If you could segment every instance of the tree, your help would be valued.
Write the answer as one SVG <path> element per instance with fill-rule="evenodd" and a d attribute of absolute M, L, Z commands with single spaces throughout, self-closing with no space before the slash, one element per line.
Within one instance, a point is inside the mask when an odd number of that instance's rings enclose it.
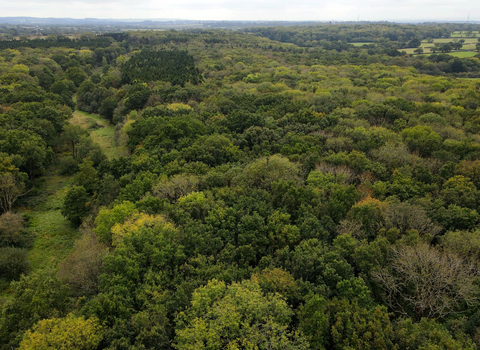
<path fill-rule="evenodd" d="M 58 278 L 69 285 L 73 293 L 80 296 L 87 295 L 87 296 L 97 294 L 99 285 L 99 277 L 102 270 L 103 261 L 107 251 L 107 247 L 103 244 L 99 243 L 93 232 L 86 230 L 80 239 L 75 244 L 73 250 L 59 265 Z"/>
<path fill-rule="evenodd" d="M 282 180 L 287 181 L 291 180 L 297 182 L 300 180 L 299 175 L 299 169 L 297 164 L 291 162 L 286 158 L 279 155 L 273 155 L 275 156 L 261 158 L 246 166 L 242 174 L 234 180 L 240 184 L 252 187 L 265 188 L 269 188 L 273 182 Z"/>
<path fill-rule="evenodd" d="M 288 327 L 293 313 L 283 299 L 277 295 L 264 296 L 259 285 L 251 281 L 245 281 L 227 286 L 224 282 L 212 280 L 204 287 L 197 288 L 193 294 L 191 308 L 181 313 L 177 319 L 176 346 L 177 350 L 228 349 L 257 349 L 261 350 L 274 349 L 297 350 L 309 348 L 305 339 L 298 333 L 289 332 Z"/>
<path fill-rule="evenodd" d="M 50 161 L 53 156 L 53 152 L 50 147 L 48 149 L 46 144 L 38 135 L 34 135 L 34 136 L 22 141 L 18 153 L 25 159 L 26 167 L 28 171 L 29 179 L 33 180 L 39 169 L 41 169 Z"/>
<path fill-rule="evenodd" d="M 84 158 L 82 162 L 78 166 L 78 171 L 75 176 L 74 181 L 78 186 L 82 186 L 86 189 L 88 193 L 93 193 L 97 185 L 97 178 L 98 174 L 95 168 L 93 167 L 94 163 L 88 158 Z"/>
<path fill-rule="evenodd" d="M 66 70 L 65 75 L 68 79 L 74 83 L 77 87 L 79 87 L 83 81 L 87 79 L 88 77 L 84 71 L 81 68 L 77 67 L 71 67 Z"/>
<path fill-rule="evenodd" d="M 474 350 L 476 347 L 469 338 L 460 336 L 456 340 L 445 326 L 433 320 L 422 319 L 419 323 L 415 323 L 409 318 L 399 320 L 395 326 L 395 340 L 400 349 L 434 349 L 457 350 Z"/>
<path fill-rule="evenodd" d="M 452 51 L 453 47 L 452 43 L 444 43 L 439 46 L 439 50 L 443 53 L 447 53 L 451 51 Z"/>
<path fill-rule="evenodd" d="M 447 204 L 454 204 L 463 207 L 472 208 L 472 209 L 477 207 L 477 201 L 478 191 L 473 183 L 471 182 L 469 178 L 461 175 L 456 175 L 449 179 L 444 183 L 442 193 L 444 200 Z"/>
<path fill-rule="evenodd" d="M 29 192 L 25 190 L 25 184 L 15 175 L 9 172 L 4 173 L 0 173 L 0 209 L 5 213 L 11 211 L 13 205 L 18 198 Z"/>
<path fill-rule="evenodd" d="M 111 229 L 117 224 L 121 224 L 131 215 L 136 211 L 135 206 L 132 202 L 125 201 L 124 202 L 113 207 L 112 209 L 102 208 L 95 219 L 95 223 L 96 227 L 94 230 L 98 237 L 100 242 L 107 243 L 112 243 L 112 234 Z"/>
<path fill-rule="evenodd" d="M 0 349 L 5 350 L 9 350 L 17 347 L 23 337 L 23 333 L 37 322 L 45 318 L 62 316 L 66 310 L 68 303 L 68 288 L 51 275 L 51 271 L 43 271 L 25 276 L 24 274 L 18 282 L 11 282 L 12 292 L 12 297 L 7 300 L 0 312 Z"/>
<path fill-rule="evenodd" d="M 350 303 L 345 300 L 334 300 L 328 304 L 332 318 L 331 321 L 331 333 L 334 349 L 344 349 L 361 350 L 365 349 L 380 350 L 394 348 L 394 335 L 393 328 L 390 322 L 386 307 L 382 306 L 378 306 L 374 308 L 366 308 L 360 307 L 356 302 Z"/>
<path fill-rule="evenodd" d="M 408 48 L 416 48 L 420 46 L 421 45 L 421 41 L 417 38 L 413 38 L 415 39 L 410 40 L 407 45 Z"/>
<path fill-rule="evenodd" d="M 0 277 L 8 281 L 17 280 L 23 274 L 28 273 L 29 263 L 27 259 L 27 251 L 26 249 L 11 247 L 7 247 L 5 248 L 0 248 Z"/>
<path fill-rule="evenodd" d="M 83 186 L 72 186 L 68 191 L 64 199 L 63 205 L 61 211 L 63 216 L 65 217 L 77 226 L 81 224 L 81 219 L 87 215 L 89 211 L 89 205 L 91 198 Z"/>
<path fill-rule="evenodd" d="M 62 136 L 63 139 L 66 144 L 70 145 L 72 152 L 72 156 L 74 159 L 77 158 L 77 152 L 78 154 L 77 146 L 80 141 L 81 141 L 82 137 L 88 134 L 88 131 L 87 131 L 79 126 L 71 124 L 68 124 L 64 129 Z"/>
<path fill-rule="evenodd" d="M 415 52 L 413 53 L 422 54 L 424 53 L 424 49 L 422 47 L 419 47 L 413 51 Z"/>
<path fill-rule="evenodd" d="M 6 212 L 0 216 L 0 247 L 13 246 L 21 246 L 24 240 L 22 233 L 24 229 L 24 221 L 21 215 L 10 212 Z"/>
<path fill-rule="evenodd" d="M 39 321 L 31 330 L 27 331 L 20 345 L 19 350 L 46 350 L 50 349 L 63 350 L 92 350 L 96 349 L 103 337 L 102 328 L 97 319 L 93 318 L 87 319 L 70 314 L 64 318 L 54 318 Z"/>
<path fill-rule="evenodd" d="M 439 134 L 433 131 L 431 127 L 418 125 L 411 128 L 407 128 L 403 130 L 401 134 L 405 142 L 411 151 L 417 151 L 423 156 L 429 156 L 433 152 L 437 150 L 441 145 L 442 140 Z"/>
<path fill-rule="evenodd" d="M 401 314 L 414 317 L 419 321 L 422 317 L 429 318 L 443 317 L 453 313 L 466 312 L 465 307 L 477 301 L 478 297 L 476 292 L 475 277 L 479 277 L 479 272 L 473 263 L 464 260 L 453 252 L 441 252 L 424 243 L 419 243 L 413 246 L 398 246 L 392 248 L 388 266 L 374 273 L 374 278 L 384 289 L 386 302 L 397 312 Z"/>
<path fill-rule="evenodd" d="M 127 91 L 127 95 L 124 101 L 125 108 L 128 110 L 135 110 L 142 109 L 145 105 L 151 95 L 151 91 L 147 84 L 143 83 L 144 84 L 136 84 L 131 86 Z"/>

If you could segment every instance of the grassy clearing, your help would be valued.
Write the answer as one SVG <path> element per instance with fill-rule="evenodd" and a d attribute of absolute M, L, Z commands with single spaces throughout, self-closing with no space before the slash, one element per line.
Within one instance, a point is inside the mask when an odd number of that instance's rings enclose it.
<path fill-rule="evenodd" d="M 478 44 L 477 38 L 441 38 L 437 39 L 433 39 L 435 40 L 431 43 L 429 43 L 426 41 L 422 41 L 420 46 L 426 48 L 424 47 L 430 48 L 428 47 L 433 47 L 435 43 L 440 43 L 438 44 L 454 42 L 456 40 L 460 39 L 464 39 L 465 41 L 463 45 L 464 47 L 468 45 L 468 46 L 472 46 L 473 44 L 473 49 L 475 46 L 477 42 Z"/>
<path fill-rule="evenodd" d="M 404 51 L 408 54 L 415 54 L 414 50 L 416 50 L 416 48 L 409 48 L 407 49 L 402 49 L 398 50 L 402 52 L 403 51 Z"/>
<path fill-rule="evenodd" d="M 375 44 L 372 42 L 357 42 L 353 43 L 349 43 L 355 46 L 361 46 L 371 44 Z"/>
<path fill-rule="evenodd" d="M 474 57 L 479 52 L 462 51 L 458 51 L 460 52 L 453 52 L 447 53 L 450 55 L 456 57 L 465 58 Z"/>
<path fill-rule="evenodd" d="M 92 140 L 101 147 L 108 159 L 111 159 L 119 156 L 124 155 L 125 151 L 123 147 L 117 147 L 114 139 L 115 133 L 115 128 L 109 122 L 97 115 L 79 111 L 75 111 L 70 122 L 75 125 L 78 125 L 89 130 Z"/>
<path fill-rule="evenodd" d="M 466 37 L 467 33 L 466 31 L 456 31 L 451 34 L 451 37 Z M 480 31 L 472 31 L 472 35 L 474 35 L 478 37 L 480 33 L 478 32 Z"/>
<path fill-rule="evenodd" d="M 80 236 L 78 228 L 71 224 L 61 213 L 64 198 L 72 182 L 73 177 L 59 175 L 59 169 L 55 166 L 51 166 L 42 177 L 36 180 L 36 194 L 24 200 L 23 207 L 19 208 L 18 212 L 27 218 L 28 228 L 29 233 L 33 239 L 33 244 L 29 252 L 28 257 L 30 264 L 30 272 L 48 268 L 56 269 L 58 265 L 70 252 L 75 242 Z M 125 147 L 117 147 L 114 140 L 115 128 L 107 121 L 96 115 L 75 111 L 70 123 L 81 126 L 88 130 L 94 142 L 98 143 L 109 159 L 125 154 Z M 9 298 L 11 291 L 7 283 L 0 286 L 0 305 Z"/>
<path fill-rule="evenodd" d="M 23 210 L 23 214 L 26 214 L 29 218 L 29 230 L 34 238 L 33 248 L 29 251 L 29 259 L 32 271 L 47 268 L 55 268 L 58 264 L 70 251 L 74 242 L 79 236 L 78 229 L 62 216 L 61 212 L 61 208 L 65 194 L 72 179 L 72 176 L 62 176 L 58 175 L 58 169 L 52 166 L 41 180 L 42 182 L 38 190 L 38 195 L 32 198 L 29 202 L 29 206 Z"/>

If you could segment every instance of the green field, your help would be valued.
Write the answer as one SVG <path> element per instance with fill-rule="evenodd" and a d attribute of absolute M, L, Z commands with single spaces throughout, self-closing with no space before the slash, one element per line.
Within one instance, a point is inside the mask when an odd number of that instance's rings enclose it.
<path fill-rule="evenodd" d="M 456 31 L 451 34 L 451 37 L 466 37 L 467 33 L 466 31 Z M 475 37 L 479 37 L 480 35 L 479 31 L 472 31 L 472 35 Z"/>
<path fill-rule="evenodd" d="M 359 47 L 368 44 L 366 45 L 371 44 L 375 44 L 372 42 L 357 42 L 353 43 L 349 43 L 355 46 L 359 46 Z"/>
<path fill-rule="evenodd" d="M 473 57 L 478 54 L 478 52 L 462 51 L 458 52 L 453 52 L 447 53 L 450 55 L 455 57 L 466 58 Z"/>
<path fill-rule="evenodd" d="M 462 57 L 462 58 L 475 56 L 479 52 L 476 52 L 477 38 L 467 38 L 463 37 L 465 41 L 461 51 L 447 53 L 456 57 Z M 434 47 L 436 43 L 442 44 L 452 42 L 462 37 L 451 37 L 453 38 L 443 38 L 435 39 L 431 44 L 426 41 L 422 41 L 420 47 L 424 49 L 424 54 L 431 54 L 430 48 Z M 414 54 L 413 49 L 403 49 L 409 54 Z"/>

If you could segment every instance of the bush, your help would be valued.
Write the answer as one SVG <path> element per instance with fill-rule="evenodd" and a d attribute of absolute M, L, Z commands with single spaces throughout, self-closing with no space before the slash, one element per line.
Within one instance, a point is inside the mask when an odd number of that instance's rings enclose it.
<path fill-rule="evenodd" d="M 22 233 L 24 227 L 22 218 L 19 214 L 15 214 L 10 212 L 6 212 L 0 216 L 0 247 L 4 247 L 15 246 L 19 247 L 24 245 L 25 241 L 25 238 Z"/>
<path fill-rule="evenodd" d="M 62 175 L 72 175 L 76 173 L 78 169 L 78 163 L 76 159 L 75 159 L 71 156 L 65 156 L 60 159 L 59 163 L 60 173 Z"/>
<path fill-rule="evenodd" d="M 27 273 L 29 267 L 29 263 L 27 259 L 27 249 L 8 247 L 6 248 L 0 248 L 0 277 L 8 281 L 17 280 L 23 274 Z"/>

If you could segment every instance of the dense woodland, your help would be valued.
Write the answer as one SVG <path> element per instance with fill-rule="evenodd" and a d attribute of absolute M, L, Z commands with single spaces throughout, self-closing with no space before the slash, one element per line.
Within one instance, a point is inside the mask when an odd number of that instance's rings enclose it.
<path fill-rule="evenodd" d="M 477 349 L 480 343 L 480 57 L 460 58 L 448 54 L 406 55 L 401 48 L 428 38 L 449 38 L 454 30 L 479 31 L 474 25 L 336 25 L 322 26 L 256 27 L 239 30 L 142 31 L 96 35 L 86 33 L 74 40 L 57 35 L 46 39 L 0 41 L 0 349 L 260 349 L 447 349 Z M 61 196 L 49 210 L 60 212 L 76 235 L 59 237 L 67 252 L 61 260 L 46 255 L 47 266 L 35 264 L 46 238 L 37 236 L 35 210 L 41 207 L 46 184 L 56 178 L 62 186 Z M 98 124 L 83 127 L 71 122 L 75 110 L 97 115 L 114 128 L 115 154 L 109 155 L 91 136 Z M 353 46 L 355 42 L 369 41 L 371 45 Z"/>

